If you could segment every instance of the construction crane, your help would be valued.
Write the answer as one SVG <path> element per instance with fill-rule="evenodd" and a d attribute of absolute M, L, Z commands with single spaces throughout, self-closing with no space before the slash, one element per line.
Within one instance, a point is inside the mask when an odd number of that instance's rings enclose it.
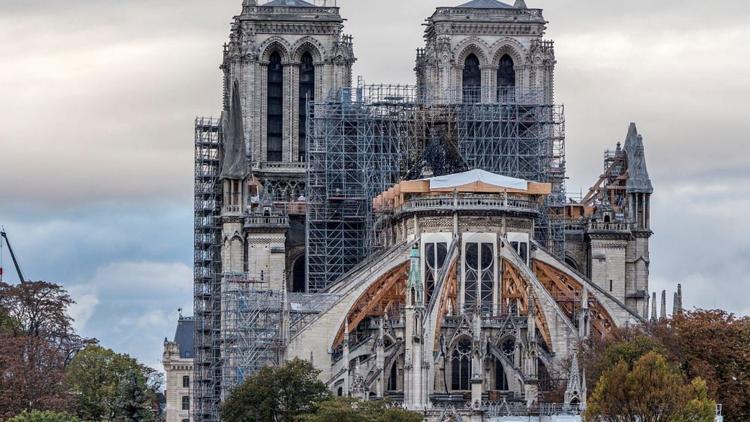
<path fill-rule="evenodd" d="M 4 228 L 0 228 L 0 253 L 2 248 L 2 239 L 4 239 L 9 251 L 18 276 L 20 282 L 24 282 L 25 280 L 22 273 L 21 269 L 8 238 Z M 0 264 L 0 281 L 2 280 L 2 276 L 3 270 Z M 0 258 L 1 260 L 1 253 Z"/>

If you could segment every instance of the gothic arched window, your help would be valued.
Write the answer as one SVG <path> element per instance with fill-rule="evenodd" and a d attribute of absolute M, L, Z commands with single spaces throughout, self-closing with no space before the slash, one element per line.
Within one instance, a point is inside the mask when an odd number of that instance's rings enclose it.
<path fill-rule="evenodd" d="M 394 362 L 391 367 L 390 375 L 389 375 L 387 387 L 387 391 L 398 391 L 398 362 Z"/>
<path fill-rule="evenodd" d="M 465 339 L 460 341 L 453 351 L 451 357 L 451 386 L 452 390 L 469 390 L 471 385 L 469 385 L 472 367 L 471 358 L 471 342 L 467 339 Z"/>
<path fill-rule="evenodd" d="M 500 58 L 497 74 L 498 99 L 501 101 L 507 101 L 515 99 L 515 91 L 514 89 L 516 84 L 515 77 L 515 69 L 513 60 L 507 53 Z"/>
<path fill-rule="evenodd" d="M 299 151 L 298 156 L 298 161 L 304 162 L 306 158 L 306 134 L 307 112 L 307 101 L 312 102 L 314 99 L 315 69 L 312 56 L 308 51 L 302 55 L 299 70 L 299 121 L 298 136 L 299 134 L 298 147 Z"/>
<path fill-rule="evenodd" d="M 277 52 L 273 52 L 270 56 L 267 73 L 267 143 L 266 160 L 273 162 L 282 161 L 283 105 L 283 69 L 281 61 L 281 55 Z"/>
<path fill-rule="evenodd" d="M 433 292 L 439 270 L 441 269 L 445 261 L 447 253 L 447 242 L 439 242 L 437 243 L 425 243 L 425 256 L 423 273 L 424 275 L 424 303 L 430 303 L 432 292 Z"/>
<path fill-rule="evenodd" d="M 495 359 L 495 390 L 505 391 L 509 390 L 508 380 L 503 366 L 499 359 Z"/>
<path fill-rule="evenodd" d="M 469 54 L 465 59 L 463 71 L 463 99 L 464 103 L 476 103 L 480 101 L 481 87 L 481 71 L 479 65 L 479 60 L 475 54 Z"/>
<path fill-rule="evenodd" d="M 305 288 L 305 280 L 306 276 L 305 271 L 306 258 L 304 254 L 294 261 L 292 268 L 292 287 L 291 292 L 297 292 L 304 293 L 306 289 Z"/>

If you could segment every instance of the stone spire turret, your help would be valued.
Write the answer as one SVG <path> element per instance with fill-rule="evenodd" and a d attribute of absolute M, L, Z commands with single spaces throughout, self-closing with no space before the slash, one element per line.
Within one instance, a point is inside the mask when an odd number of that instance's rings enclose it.
<path fill-rule="evenodd" d="M 653 187 L 648 173 L 642 136 L 638 134 L 635 122 L 630 124 L 624 147 L 627 156 L 628 166 L 628 174 L 627 189 L 628 193 L 644 193 L 649 194 L 653 193 Z"/>
<path fill-rule="evenodd" d="M 583 383 L 579 366 L 577 351 L 573 356 L 570 369 L 567 387 L 564 396 L 564 405 L 581 409 L 585 404 L 585 380 Z"/>
<path fill-rule="evenodd" d="M 244 180 L 249 174 L 244 136 L 244 130 L 239 83 L 236 79 L 233 84 L 230 107 L 228 111 L 222 114 L 223 139 L 224 153 L 220 177 L 223 179 Z"/>
<path fill-rule="evenodd" d="M 513 6 L 515 8 L 526 9 L 527 7 L 524 0 L 516 0 Z"/>
<path fill-rule="evenodd" d="M 588 337 L 590 332 L 590 313 L 588 303 L 588 289 L 584 286 L 581 299 L 581 307 L 579 317 L 579 336 L 583 339 Z"/>
<path fill-rule="evenodd" d="M 661 296 L 660 318 L 662 320 L 666 320 L 667 316 L 666 311 L 666 290 L 663 290 Z"/>
<path fill-rule="evenodd" d="M 682 305 L 682 293 L 681 284 L 678 284 L 677 292 L 674 293 L 673 306 L 673 316 L 681 314 L 683 310 Z"/>
<path fill-rule="evenodd" d="M 657 296 L 656 292 L 653 292 L 651 307 L 651 312 L 650 319 L 653 324 L 657 321 Z"/>
<path fill-rule="evenodd" d="M 414 306 L 424 306 L 424 299 L 423 301 L 424 293 L 421 279 L 420 264 L 420 257 L 419 246 L 415 244 L 412 248 L 410 254 L 410 265 L 407 282 L 407 290 L 408 294 L 407 301 L 407 305 Z"/>

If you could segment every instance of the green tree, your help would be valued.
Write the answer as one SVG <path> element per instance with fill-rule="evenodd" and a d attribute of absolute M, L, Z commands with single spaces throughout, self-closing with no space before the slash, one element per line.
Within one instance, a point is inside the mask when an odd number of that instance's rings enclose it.
<path fill-rule="evenodd" d="M 7 420 L 7 422 L 79 422 L 79 419 L 74 416 L 64 413 L 49 411 L 40 411 L 34 410 L 33 412 L 25 411 L 18 415 Z"/>
<path fill-rule="evenodd" d="M 150 395 L 146 384 L 147 380 L 139 370 L 135 368 L 129 368 L 127 372 L 120 381 L 114 407 L 115 413 L 114 419 L 118 421 L 154 421 L 154 416 L 153 408 L 151 406 L 153 401 Z"/>
<path fill-rule="evenodd" d="M 582 360 L 586 368 L 587 380 L 588 385 L 594 386 L 603 373 L 614 368 L 620 361 L 624 361 L 630 369 L 641 357 L 650 352 L 655 352 L 665 356 L 667 355 L 665 346 L 656 338 L 641 328 L 632 328 L 616 329 L 608 336 L 604 338 L 592 336 L 585 345 Z"/>
<path fill-rule="evenodd" d="M 614 422 L 709 422 L 714 420 L 715 403 L 708 398 L 705 382 L 697 378 L 688 384 L 678 369 L 670 366 L 662 355 L 654 352 L 649 352 L 635 362 L 631 368 L 624 359 L 602 374 L 589 401 L 586 413 L 587 419 Z"/>
<path fill-rule="evenodd" d="M 75 399 L 75 412 L 82 420 L 108 420 L 125 417 L 128 421 L 127 415 L 139 415 L 140 409 L 149 409 L 149 417 L 153 417 L 152 406 L 156 389 L 149 385 L 149 377 L 153 374 L 152 370 L 141 365 L 134 359 L 128 356 L 97 345 L 90 345 L 75 356 L 67 371 L 66 382 Z"/>
<path fill-rule="evenodd" d="M 423 416 L 416 412 L 411 412 L 398 407 L 391 407 L 387 401 L 364 401 L 356 399 L 339 397 L 327 400 L 319 404 L 318 410 L 314 413 L 306 414 L 299 418 L 303 422 L 422 422 Z"/>
<path fill-rule="evenodd" d="M 222 408 L 222 419 L 228 422 L 267 421 L 292 421 L 303 413 L 314 412 L 320 403 L 328 398 L 330 394 L 325 385 L 317 379 L 319 372 L 308 362 L 297 358 L 279 367 L 265 367 L 245 380 L 243 384 L 234 389 Z"/>

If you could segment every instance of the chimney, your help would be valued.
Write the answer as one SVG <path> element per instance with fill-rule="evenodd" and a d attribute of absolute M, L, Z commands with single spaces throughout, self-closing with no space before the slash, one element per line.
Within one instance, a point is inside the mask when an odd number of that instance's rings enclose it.
<path fill-rule="evenodd" d="M 666 312 L 666 290 L 663 290 L 661 296 L 661 300 L 660 319 L 665 321 L 667 317 Z"/>

